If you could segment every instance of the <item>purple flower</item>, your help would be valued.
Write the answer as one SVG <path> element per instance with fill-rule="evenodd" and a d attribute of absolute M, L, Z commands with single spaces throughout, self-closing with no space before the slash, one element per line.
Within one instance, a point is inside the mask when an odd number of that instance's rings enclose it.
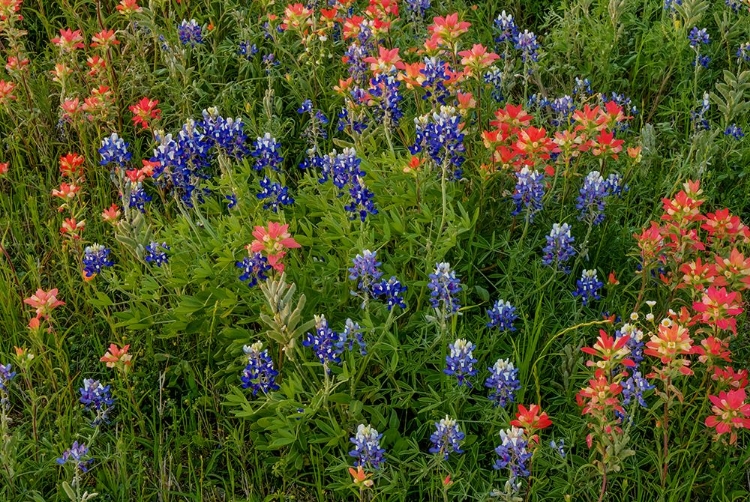
<path fill-rule="evenodd" d="M 474 347 L 472 343 L 464 339 L 457 339 L 453 344 L 449 344 L 449 349 L 450 353 L 446 357 L 446 366 L 444 373 L 450 376 L 456 376 L 459 386 L 464 385 L 470 387 L 473 385 L 465 378 L 477 375 L 477 370 L 473 367 L 477 361 L 473 356 L 473 351 Z"/>
<path fill-rule="evenodd" d="M 576 208 L 580 211 L 579 220 L 584 220 L 594 225 L 599 225 L 604 219 L 604 211 L 606 203 L 605 198 L 611 194 L 610 189 L 610 185 L 606 182 L 598 171 L 592 171 L 586 177 L 576 202 Z"/>
<path fill-rule="evenodd" d="M 462 174 L 461 166 L 464 161 L 465 147 L 463 143 L 464 135 L 461 129 L 461 118 L 455 108 L 441 105 L 440 112 L 415 118 L 416 130 L 415 142 L 409 149 L 411 154 L 414 155 L 425 150 L 433 161 L 439 166 L 453 166 L 452 178 L 456 180 L 461 178 Z"/>
<path fill-rule="evenodd" d="M 748 62 L 750 62 L 750 42 L 747 42 L 740 45 L 736 53 L 738 60 Z"/>
<path fill-rule="evenodd" d="M 360 294 L 367 298 L 372 294 L 372 287 L 381 277 L 382 273 L 379 269 L 381 262 L 377 262 L 376 253 L 366 249 L 361 254 L 357 254 L 353 261 L 353 267 L 349 268 L 349 280 L 358 281 L 357 288 Z M 357 292 L 352 291 L 355 296 Z"/>
<path fill-rule="evenodd" d="M 516 173 L 517 181 L 512 199 L 515 203 L 515 209 L 510 213 L 514 216 L 519 215 L 525 208 L 529 223 L 532 222 L 536 213 L 542 210 L 542 199 L 544 195 L 544 175 L 537 170 L 531 171 L 526 165 L 522 170 Z"/>
<path fill-rule="evenodd" d="M 263 209 L 266 210 L 271 209 L 274 213 L 278 212 L 279 207 L 286 205 L 290 205 L 294 203 L 294 199 L 288 195 L 288 187 L 284 187 L 280 183 L 271 181 L 269 178 L 264 176 L 264 177 L 260 182 L 261 191 L 256 195 L 258 199 L 262 200 L 267 199 L 268 201 L 263 205 Z"/>
<path fill-rule="evenodd" d="M 567 223 L 560 224 L 554 223 L 550 233 L 546 238 L 547 243 L 543 250 L 544 254 L 542 261 L 544 265 L 558 267 L 563 266 L 563 270 L 568 271 L 563 265 L 577 253 L 572 245 L 575 239 L 571 236 L 570 227 Z"/>
<path fill-rule="evenodd" d="M 461 444 L 465 437 L 465 434 L 459 430 L 458 423 L 447 414 L 446 417 L 435 423 L 436 430 L 431 434 L 430 439 L 432 446 L 428 452 L 440 455 L 444 460 L 448 460 L 450 453 L 454 452 L 458 454 L 462 454 Z"/>
<path fill-rule="evenodd" d="M 710 37 L 705 28 L 699 30 L 697 27 L 693 27 L 688 36 L 690 46 L 694 48 L 698 48 L 702 44 L 706 45 L 710 43 Z"/>
<path fill-rule="evenodd" d="M 430 301 L 433 308 L 440 310 L 442 315 L 446 318 L 451 316 L 460 309 L 460 305 L 458 295 L 462 289 L 460 281 L 455 275 L 455 271 L 452 270 L 449 263 L 442 262 L 437 264 L 434 272 L 429 275 L 430 281 L 427 285 L 431 292 L 431 297 Z"/>
<path fill-rule="evenodd" d="M 380 440 L 383 436 L 370 425 L 359 424 L 354 437 L 349 440 L 355 445 L 354 449 L 348 454 L 356 459 L 355 466 L 360 467 L 369 464 L 372 468 L 377 469 L 385 462 L 384 456 L 385 450 L 380 447 Z"/>
<path fill-rule="evenodd" d="M 731 124 L 724 130 L 724 135 L 733 137 L 734 139 L 739 141 L 744 137 L 744 133 L 741 127 L 736 124 Z"/>
<path fill-rule="evenodd" d="M 490 322 L 485 325 L 489 328 L 498 328 L 499 331 L 517 331 L 513 324 L 518 317 L 516 313 L 516 308 L 509 303 L 501 299 L 495 302 L 493 308 L 487 310 L 487 314 L 490 320 Z"/>
<path fill-rule="evenodd" d="M 509 481 L 513 485 L 515 479 L 529 476 L 528 464 L 532 456 L 532 452 L 528 448 L 528 443 L 524 436 L 524 430 L 513 426 L 511 429 L 501 430 L 500 435 L 502 442 L 495 450 L 499 458 L 495 461 L 493 467 L 498 470 L 507 468 L 510 472 Z"/>
<path fill-rule="evenodd" d="M 74 464 L 76 469 L 84 473 L 88 471 L 88 467 L 94 460 L 90 458 L 84 458 L 88 455 L 89 451 L 85 444 L 75 441 L 70 449 L 66 450 L 61 457 L 56 459 L 57 464 L 62 465 L 70 462 Z"/>
<path fill-rule="evenodd" d="M 393 275 L 390 279 L 386 280 L 384 279 L 372 286 L 372 293 L 374 298 L 384 297 L 388 310 L 391 311 L 394 306 L 398 306 L 404 310 L 406 307 L 403 296 L 406 291 L 407 287 L 401 284 L 399 280 Z"/>
<path fill-rule="evenodd" d="M 114 401 L 111 395 L 110 386 L 104 386 L 99 381 L 91 379 L 84 379 L 83 383 L 83 387 L 79 389 L 81 396 L 80 401 L 85 407 L 86 411 L 93 411 L 96 415 L 93 424 L 95 426 L 107 421 L 107 415 L 113 406 Z"/>
<path fill-rule="evenodd" d="M 131 160 L 132 155 L 128 150 L 128 144 L 123 139 L 119 137 L 117 133 L 113 133 L 102 141 L 101 147 L 98 151 L 101 157 L 100 166 L 106 166 L 112 164 L 122 168 Z"/>
<path fill-rule="evenodd" d="M 572 296 L 581 297 L 584 306 L 587 306 L 591 300 L 597 300 L 601 299 L 599 292 L 603 286 L 602 282 L 597 279 L 597 272 L 594 268 L 590 270 L 584 270 L 581 277 L 576 284 L 577 287 Z"/>
<path fill-rule="evenodd" d="M 344 331 L 339 334 L 339 340 L 338 344 L 340 349 L 346 348 L 350 351 L 353 350 L 354 343 L 357 343 L 361 355 L 367 355 L 366 346 L 363 338 L 363 334 L 359 325 L 350 319 L 346 319 Z"/>
<path fill-rule="evenodd" d="M 343 351 L 343 348 L 339 346 L 340 336 L 330 328 L 324 315 L 315 315 L 315 333 L 307 333 L 303 342 L 303 346 L 312 348 L 321 363 L 327 368 L 328 363 L 332 362 L 337 364 L 341 362 L 340 355 Z"/>
<path fill-rule="evenodd" d="M 509 403 L 513 403 L 515 398 L 515 392 L 521 388 L 520 380 L 518 378 L 518 369 L 507 359 L 498 359 L 493 367 L 489 368 L 490 375 L 485 382 L 485 386 L 493 391 L 489 394 L 489 399 L 493 401 L 496 406 L 504 407 Z"/>
<path fill-rule="evenodd" d="M 279 171 L 283 158 L 280 154 L 281 144 L 271 137 L 270 133 L 266 132 L 263 137 L 258 137 L 255 142 L 251 154 L 256 160 L 253 166 L 256 171 L 260 171 L 267 167 L 271 168 L 275 171 Z"/>
<path fill-rule="evenodd" d="M 538 61 L 538 50 L 540 47 L 536 39 L 536 35 L 532 32 L 525 29 L 523 33 L 517 32 L 513 38 L 514 42 L 515 48 L 522 51 L 522 59 L 524 62 L 533 61 Z"/>
<path fill-rule="evenodd" d="M 250 256 L 246 257 L 240 262 L 236 262 L 237 267 L 243 270 L 243 274 L 239 276 L 240 281 L 249 281 L 247 286 L 252 287 L 257 285 L 259 281 L 264 281 L 268 278 L 266 274 L 271 268 L 266 259 L 262 254 L 258 252 Z"/>
<path fill-rule="evenodd" d="M 101 273 L 103 268 L 113 266 L 114 262 L 109 259 L 110 249 L 95 243 L 94 245 L 88 246 L 84 249 L 84 255 L 82 259 L 83 266 L 86 277 L 90 278 L 97 274 Z"/>
<path fill-rule="evenodd" d="M 191 19 L 189 22 L 183 19 L 178 28 L 178 34 L 181 44 L 186 45 L 195 46 L 203 43 L 203 38 L 202 29 L 195 19 Z"/>
<path fill-rule="evenodd" d="M 363 180 L 359 175 L 351 179 L 351 185 L 349 189 L 349 193 L 351 198 L 351 202 L 345 205 L 344 209 L 352 214 L 350 218 L 354 219 L 358 217 L 364 223 L 368 214 L 373 215 L 378 214 L 378 210 L 376 209 L 373 201 L 374 193 L 366 187 Z"/>
<path fill-rule="evenodd" d="M 494 22 L 496 31 L 500 33 L 495 38 L 495 42 L 499 44 L 505 42 L 512 42 L 519 31 L 511 14 L 507 14 L 504 9 Z"/>
<path fill-rule="evenodd" d="M 269 354 L 267 349 L 261 350 L 263 345 L 259 340 L 250 346 L 244 345 L 243 350 L 248 359 L 248 363 L 241 374 L 242 388 L 252 388 L 253 396 L 256 396 L 259 391 L 265 394 L 272 391 L 278 390 L 279 386 L 275 382 L 275 377 L 279 374 L 274 368 L 273 362 Z"/>
<path fill-rule="evenodd" d="M 166 251 L 170 250 L 170 247 L 164 242 L 160 244 L 155 242 L 152 242 L 145 248 L 146 252 L 145 260 L 150 263 L 152 263 L 159 267 L 163 264 L 168 263 L 168 257 Z"/>
<path fill-rule="evenodd" d="M 634 370 L 631 376 L 622 383 L 623 389 L 622 393 L 623 397 L 623 406 L 628 406 L 635 397 L 641 407 L 647 407 L 647 403 L 643 397 L 643 393 L 647 391 L 655 388 L 638 370 Z"/>

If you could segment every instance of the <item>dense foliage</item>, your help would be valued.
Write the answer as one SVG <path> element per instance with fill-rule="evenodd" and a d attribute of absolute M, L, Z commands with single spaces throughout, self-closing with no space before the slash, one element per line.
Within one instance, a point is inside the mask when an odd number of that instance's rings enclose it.
<path fill-rule="evenodd" d="M 746 0 L 575 0 L 466 3 L 462 0 L 342 0 L 277 3 L 272 0 L 99 0 L 92 2 L 0 0 L 0 138 L 0 325 L 0 500 L 485 500 L 736 501 L 750 498 L 747 298 L 750 279 L 750 155 L 750 3 Z"/>

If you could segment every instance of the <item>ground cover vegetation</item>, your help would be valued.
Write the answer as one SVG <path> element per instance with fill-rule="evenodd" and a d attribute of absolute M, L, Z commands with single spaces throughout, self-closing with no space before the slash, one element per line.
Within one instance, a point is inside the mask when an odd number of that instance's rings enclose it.
<path fill-rule="evenodd" d="M 253 1 L 179 0 L 0 1 L 0 308 L 0 500 L 270 501 L 275 500 L 738 501 L 750 498 L 747 299 L 750 287 L 750 150 L 750 3 L 746 0 L 577 0 L 489 2 L 410 0 Z"/>

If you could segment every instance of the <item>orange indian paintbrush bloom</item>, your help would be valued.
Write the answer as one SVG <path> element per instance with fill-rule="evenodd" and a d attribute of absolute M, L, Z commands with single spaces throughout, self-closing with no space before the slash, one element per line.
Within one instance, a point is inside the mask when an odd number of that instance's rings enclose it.
<path fill-rule="evenodd" d="M 152 100 L 144 96 L 138 103 L 129 107 L 129 109 L 134 115 L 132 118 L 134 125 L 139 125 L 144 129 L 150 128 L 150 121 L 159 119 L 161 115 L 161 109 L 156 108 L 159 102 L 158 100 Z"/>
<path fill-rule="evenodd" d="M 130 366 L 132 362 L 132 355 L 128 354 L 128 352 L 130 345 L 125 345 L 121 348 L 115 344 L 110 344 L 108 351 L 100 359 L 101 362 L 105 362 L 108 368 L 114 368 L 120 366 L 126 368 Z"/>
<path fill-rule="evenodd" d="M 256 253 L 260 252 L 265 254 L 268 260 L 269 265 L 279 272 L 283 272 L 285 266 L 281 262 L 286 253 L 285 249 L 300 248 L 301 246 L 291 235 L 288 231 L 289 224 L 282 225 L 275 222 L 269 222 L 267 228 L 262 226 L 255 226 L 254 230 L 252 234 L 255 238 L 253 242 L 247 246 L 249 252 Z"/>
<path fill-rule="evenodd" d="M 36 309 L 36 314 L 37 318 L 48 318 L 52 310 L 60 306 L 65 305 L 65 302 L 57 299 L 58 289 L 55 288 L 48 291 L 46 291 L 39 289 L 33 295 L 28 298 L 24 299 L 24 303 Z"/>

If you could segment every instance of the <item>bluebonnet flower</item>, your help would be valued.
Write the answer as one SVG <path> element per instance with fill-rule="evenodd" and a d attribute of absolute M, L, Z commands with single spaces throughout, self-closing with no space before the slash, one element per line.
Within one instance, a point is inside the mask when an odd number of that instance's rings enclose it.
<path fill-rule="evenodd" d="M 464 433 L 460 431 L 458 424 L 450 416 L 446 415 L 446 417 L 435 423 L 436 430 L 431 434 L 430 439 L 432 446 L 428 452 L 442 456 L 443 460 L 448 460 L 450 453 L 454 452 L 458 454 L 462 454 L 461 444 L 465 437 Z"/>
<path fill-rule="evenodd" d="M 611 195 L 609 184 L 604 180 L 599 171 L 592 171 L 586 176 L 582 187 L 576 200 L 576 208 L 580 211 L 578 220 L 584 220 L 594 225 L 599 225 L 604 219 L 604 211 L 606 203 L 605 198 Z"/>
<path fill-rule="evenodd" d="M 93 422 L 94 426 L 107 421 L 107 416 L 114 404 L 114 400 L 111 395 L 110 385 L 104 386 L 99 381 L 91 379 L 84 379 L 83 383 L 83 387 L 79 389 L 81 395 L 80 402 L 84 405 L 86 410 L 94 412 L 97 415 Z"/>
<path fill-rule="evenodd" d="M 516 173 L 517 182 L 515 187 L 515 191 L 512 198 L 515 203 L 515 209 L 510 213 L 514 216 L 519 215 L 525 208 L 529 223 L 532 222 L 536 213 L 542 210 L 542 199 L 544 195 L 544 175 L 536 170 L 532 171 L 525 165 L 522 170 Z"/>
<path fill-rule="evenodd" d="M 518 369 L 507 359 L 498 359 L 493 367 L 489 368 L 490 375 L 485 382 L 485 386 L 493 391 L 489 394 L 489 399 L 493 401 L 496 406 L 504 407 L 509 403 L 513 403 L 515 398 L 515 392 L 521 388 L 520 380 L 518 378 Z"/>
<path fill-rule="evenodd" d="M 622 185 L 622 176 L 617 173 L 610 173 L 604 182 L 610 195 L 622 196 L 624 192 L 629 190 L 628 185 Z"/>
<path fill-rule="evenodd" d="M 343 349 L 339 346 L 340 336 L 330 328 L 324 315 L 315 315 L 315 334 L 307 333 L 302 345 L 306 347 L 311 347 L 322 364 L 327 367 L 328 363 L 332 362 L 337 364 L 341 362 L 340 355 Z"/>
<path fill-rule="evenodd" d="M 497 66 L 493 65 L 486 71 L 483 77 L 485 83 L 493 86 L 491 93 L 493 99 L 498 102 L 503 101 L 504 97 L 502 93 L 502 70 Z"/>
<path fill-rule="evenodd" d="M 460 306 L 458 294 L 462 289 L 460 281 L 455 275 L 455 271 L 452 270 L 449 263 L 444 262 L 442 263 L 437 263 L 435 270 L 429 277 L 428 289 L 431 291 L 430 300 L 432 307 L 440 311 L 445 318 L 449 317 L 459 310 Z"/>
<path fill-rule="evenodd" d="M 357 152 L 352 148 L 344 148 L 341 154 L 334 150 L 322 159 L 322 168 L 321 177 L 319 183 L 324 183 L 330 179 L 334 185 L 341 190 L 354 178 L 359 177 L 363 177 L 367 174 L 361 168 L 361 159 L 357 156 Z"/>
<path fill-rule="evenodd" d="M 262 350 L 263 346 L 262 342 L 258 341 L 249 346 L 245 345 L 243 350 L 248 359 L 248 363 L 242 372 L 241 379 L 243 389 L 252 388 L 253 397 L 257 395 L 259 391 L 265 394 L 279 389 L 275 381 L 278 372 L 274 367 L 272 359 L 269 354 L 267 349 Z"/>
<path fill-rule="evenodd" d="M 453 166 L 452 179 L 460 179 L 462 174 L 461 166 L 464 160 L 465 147 L 463 143 L 464 135 L 461 131 L 461 118 L 454 107 L 440 106 L 440 112 L 415 118 L 416 130 L 415 144 L 408 148 L 413 156 L 424 149 L 438 166 Z"/>
<path fill-rule="evenodd" d="M 639 370 L 634 370 L 631 376 L 622 382 L 623 407 L 629 405 L 634 397 L 641 407 L 647 407 L 647 403 L 643 397 L 643 393 L 656 387 L 643 376 Z"/>
<path fill-rule="evenodd" d="M 550 443 L 550 447 L 557 452 L 562 459 L 565 459 L 566 455 L 565 448 L 564 439 L 560 439 L 559 441 L 551 440 Z"/>
<path fill-rule="evenodd" d="M 344 55 L 344 57 L 348 65 L 348 71 L 354 82 L 359 86 L 363 86 L 367 84 L 368 64 L 363 60 L 369 56 L 368 50 L 360 44 L 355 42 L 350 45 Z"/>
<path fill-rule="evenodd" d="M 378 269 L 382 262 L 378 262 L 376 256 L 377 252 L 373 252 L 367 249 L 365 249 L 353 259 L 353 267 L 349 268 L 349 280 L 358 281 L 357 286 L 358 292 L 366 298 L 372 293 L 372 288 L 381 277 L 383 273 Z M 357 294 L 357 292 L 352 291 L 353 296 Z M 363 302 L 363 309 L 365 305 Z"/>
<path fill-rule="evenodd" d="M 374 215 L 378 213 L 373 201 L 374 193 L 366 187 L 363 180 L 360 176 L 356 176 L 351 181 L 351 185 L 349 191 L 351 198 L 351 202 L 343 207 L 344 209 L 352 214 L 351 219 L 359 218 L 364 223 L 368 214 Z"/>
<path fill-rule="evenodd" d="M 139 210 L 141 213 L 145 213 L 145 204 L 151 201 L 152 197 L 147 194 L 141 182 L 131 182 L 130 185 L 129 199 L 128 203 L 129 207 Z"/>
<path fill-rule="evenodd" d="M 711 59 L 710 57 L 706 55 L 702 55 L 698 54 L 696 58 L 692 63 L 692 66 L 696 66 L 696 62 L 699 65 L 704 68 L 708 68 L 710 63 Z"/>
<path fill-rule="evenodd" d="M 235 193 L 229 195 L 225 195 L 225 199 L 227 200 L 227 207 L 228 209 L 232 209 L 236 207 L 237 203 L 237 197 Z"/>
<path fill-rule="evenodd" d="M 84 248 L 84 255 L 82 259 L 85 275 L 88 279 L 100 273 L 104 267 L 110 267 L 114 265 L 113 261 L 110 260 L 109 257 L 111 250 L 101 245 L 95 243 Z"/>
<path fill-rule="evenodd" d="M 517 330 L 513 325 L 514 321 L 519 317 L 516 313 L 516 308 L 509 303 L 501 299 L 495 302 L 493 308 L 487 310 L 487 314 L 490 320 L 490 322 L 485 325 L 489 328 L 498 328 L 499 331 L 508 331 L 513 332 Z"/>
<path fill-rule="evenodd" d="M 186 45 L 195 46 L 203 43 L 203 39 L 202 28 L 195 19 L 191 19 L 189 22 L 183 19 L 178 28 L 178 34 L 181 44 Z"/>
<path fill-rule="evenodd" d="M 269 199 L 263 206 L 263 210 L 271 209 L 274 213 L 278 212 L 279 206 L 290 205 L 295 202 L 293 198 L 288 195 L 288 187 L 284 187 L 280 183 L 271 181 L 266 175 L 260 182 L 261 191 L 256 196 L 260 200 Z"/>
<path fill-rule="evenodd" d="M 236 266 L 243 270 L 243 274 L 239 276 L 240 281 L 249 281 L 247 286 L 252 287 L 257 285 L 259 281 L 264 281 L 268 278 L 266 274 L 271 268 L 266 259 L 259 251 L 251 256 L 246 257 L 240 262 L 236 262 Z"/>
<path fill-rule="evenodd" d="M 620 329 L 615 331 L 615 335 L 616 339 L 626 335 L 629 337 L 626 347 L 631 351 L 629 357 L 636 365 L 637 368 L 644 359 L 644 353 L 645 343 L 643 331 L 633 324 L 625 323 Z"/>
<path fill-rule="evenodd" d="M 159 267 L 169 262 L 168 257 L 166 251 L 170 250 L 170 247 L 164 241 L 160 244 L 156 242 L 152 242 L 145 247 L 146 254 L 145 259 L 148 263 L 152 263 Z"/>
<path fill-rule="evenodd" d="M 353 133 L 360 134 L 366 129 L 368 125 L 365 119 L 367 118 L 360 112 L 350 114 L 349 110 L 344 105 L 338 115 L 337 131 L 344 131 L 347 127 L 351 128 Z M 346 101 L 351 105 L 348 99 Z"/>
<path fill-rule="evenodd" d="M 733 137 L 735 140 L 739 140 L 744 137 L 744 133 L 741 127 L 736 124 L 731 124 L 724 130 L 724 135 Z"/>
<path fill-rule="evenodd" d="M 518 29 L 512 15 L 508 14 L 504 9 L 494 22 L 495 29 L 499 32 L 494 41 L 498 44 L 505 42 L 509 43 L 512 42 L 518 33 Z"/>
<path fill-rule="evenodd" d="M 380 440 L 383 436 L 370 425 L 359 424 L 354 437 L 349 440 L 355 445 L 353 450 L 348 454 L 356 459 L 355 466 L 359 467 L 363 467 L 369 464 L 372 468 L 377 469 L 385 462 L 384 456 L 385 450 L 380 447 Z"/>
<path fill-rule="evenodd" d="M 431 0 L 406 0 L 406 6 L 409 13 L 409 16 L 412 21 L 421 20 L 424 16 L 426 12 L 431 6 Z"/>
<path fill-rule="evenodd" d="M 98 151 L 101 157 L 100 165 L 105 166 L 112 164 L 114 164 L 119 167 L 123 167 L 131 160 L 132 154 L 128 150 L 128 144 L 123 139 L 119 137 L 117 133 L 113 133 L 102 141 L 101 147 Z"/>
<path fill-rule="evenodd" d="M 576 107 L 571 96 L 567 95 L 555 99 L 550 103 L 550 107 L 557 117 L 551 120 L 553 126 L 567 126 L 570 122 L 570 118 L 575 110 Z"/>
<path fill-rule="evenodd" d="M 312 101 L 308 99 L 303 102 L 301 107 L 296 111 L 301 114 L 310 114 L 310 119 L 302 132 L 301 137 L 306 140 L 309 146 L 307 153 L 309 157 L 298 166 L 302 169 L 316 165 L 319 160 L 315 158 L 318 153 L 318 139 L 327 139 L 328 135 L 323 126 L 328 124 L 328 120 L 322 112 L 313 108 Z"/>
<path fill-rule="evenodd" d="M 550 233 L 546 238 L 546 245 L 543 249 L 543 259 L 542 261 L 544 265 L 558 267 L 564 264 L 577 253 L 572 245 L 575 239 L 571 236 L 570 227 L 567 223 L 559 224 L 555 222 Z M 564 267 L 563 270 L 568 270 Z"/>
<path fill-rule="evenodd" d="M 495 460 L 493 467 L 498 470 L 507 468 L 510 472 L 509 479 L 512 485 L 517 478 L 529 477 L 530 473 L 528 469 L 528 463 L 532 457 L 532 453 L 528 448 L 528 442 L 525 438 L 524 434 L 524 430 L 513 426 L 512 429 L 500 430 L 501 444 L 494 450 L 499 458 Z"/>
<path fill-rule="evenodd" d="M 587 306 L 591 300 L 601 300 L 600 291 L 603 286 L 603 282 L 599 281 L 597 277 L 597 272 L 594 268 L 590 270 L 584 270 L 580 279 L 576 283 L 576 289 L 573 293 L 573 296 L 577 297 L 581 297 L 584 306 Z"/>
<path fill-rule="evenodd" d="M 406 306 L 403 296 L 407 289 L 394 275 L 388 280 L 383 279 L 379 283 L 373 284 L 372 289 L 373 297 L 378 298 L 383 297 L 386 302 L 389 312 L 395 305 L 405 310 Z"/>
<path fill-rule="evenodd" d="M 738 13 L 743 6 L 743 1 L 741 0 L 725 0 L 725 4 L 731 8 L 735 13 Z"/>
<path fill-rule="evenodd" d="M 588 78 L 582 79 L 578 77 L 575 77 L 575 85 L 573 91 L 574 95 L 586 97 L 592 94 L 591 83 Z"/>
<path fill-rule="evenodd" d="M 240 159 L 249 154 L 249 150 L 246 145 L 247 137 L 244 131 L 244 124 L 240 118 L 225 118 L 220 115 L 217 108 L 212 107 L 202 111 L 202 119 L 198 125 L 202 127 L 205 140 L 212 144 L 222 152 L 235 158 Z"/>
<path fill-rule="evenodd" d="M 244 57 L 248 60 L 258 53 L 258 49 L 256 45 L 252 44 L 248 41 L 241 41 L 238 45 L 237 54 Z"/>
<path fill-rule="evenodd" d="M 436 57 L 424 58 L 424 67 L 420 71 L 424 78 L 421 85 L 425 92 L 421 99 L 426 100 L 431 98 L 438 103 L 442 105 L 446 105 L 446 98 L 450 95 L 445 85 L 449 78 L 446 71 L 447 67 L 446 63 Z"/>
<path fill-rule="evenodd" d="M 16 376 L 16 372 L 12 372 L 12 365 L 10 364 L 4 365 L 0 364 L 0 391 L 7 392 L 9 382 Z"/>
<path fill-rule="evenodd" d="M 540 47 L 536 39 L 536 35 L 532 32 L 525 29 L 523 33 L 517 32 L 514 37 L 515 48 L 522 52 L 522 61 L 525 62 L 533 61 L 534 62 L 538 61 L 538 50 Z"/>
<path fill-rule="evenodd" d="M 664 0 L 664 9 L 667 10 L 674 11 L 676 6 L 678 6 L 682 5 L 682 0 Z"/>
<path fill-rule="evenodd" d="M 740 45 L 736 53 L 739 61 L 750 62 L 750 42 L 747 42 Z"/>
<path fill-rule="evenodd" d="M 10 364 L 4 365 L 0 364 L 0 410 L 4 410 L 9 408 L 9 401 L 8 397 L 9 393 L 8 385 L 12 379 L 16 376 L 16 372 L 12 372 L 12 365 Z"/>
<path fill-rule="evenodd" d="M 56 459 L 57 464 L 62 465 L 69 463 L 74 463 L 76 470 L 80 471 L 84 473 L 88 471 L 88 467 L 94 460 L 90 458 L 86 458 L 89 453 L 88 447 L 83 443 L 79 444 L 76 440 L 70 449 L 64 451 L 61 457 Z"/>
<path fill-rule="evenodd" d="M 456 376 L 459 386 L 464 385 L 471 387 L 471 383 L 466 379 L 476 375 L 477 371 L 474 365 L 477 361 L 473 356 L 473 351 L 474 347 L 472 342 L 462 339 L 456 339 L 454 343 L 449 345 L 450 354 L 446 356 L 446 366 L 444 373 L 450 376 Z"/>
<path fill-rule="evenodd" d="M 701 103 L 701 107 L 697 111 L 692 109 L 691 114 L 691 118 L 696 131 L 707 130 L 710 128 L 710 125 L 707 118 L 705 116 L 710 108 L 710 103 L 709 94 L 705 92 L 702 99 Z"/>
<path fill-rule="evenodd" d="M 706 45 L 710 43 L 710 37 L 705 28 L 699 29 L 694 26 L 688 35 L 690 46 L 694 48 L 698 48 L 702 44 Z"/>
<path fill-rule="evenodd" d="M 267 167 L 271 168 L 275 171 L 279 171 L 283 158 L 280 154 L 281 144 L 272 137 L 270 133 L 266 132 L 263 137 L 258 137 L 255 142 L 251 154 L 256 160 L 253 167 L 256 171 L 260 171 Z"/>
<path fill-rule="evenodd" d="M 262 57 L 262 62 L 265 67 L 265 71 L 267 75 L 270 75 L 271 71 L 273 67 L 278 65 L 280 63 L 276 59 L 274 53 L 270 53 Z"/>
<path fill-rule="evenodd" d="M 404 99 L 399 92 L 401 82 L 393 74 L 380 73 L 370 80 L 370 87 L 368 91 L 372 98 L 376 98 L 378 106 L 375 110 L 375 118 L 383 121 L 384 127 L 396 127 L 404 113 L 400 110 L 400 102 Z"/>
<path fill-rule="evenodd" d="M 362 331 L 358 324 L 350 319 L 347 319 L 345 323 L 345 328 L 339 335 L 338 348 L 342 350 L 346 348 L 351 351 L 353 349 L 355 341 L 358 344 L 361 355 L 366 355 L 367 353 Z"/>

